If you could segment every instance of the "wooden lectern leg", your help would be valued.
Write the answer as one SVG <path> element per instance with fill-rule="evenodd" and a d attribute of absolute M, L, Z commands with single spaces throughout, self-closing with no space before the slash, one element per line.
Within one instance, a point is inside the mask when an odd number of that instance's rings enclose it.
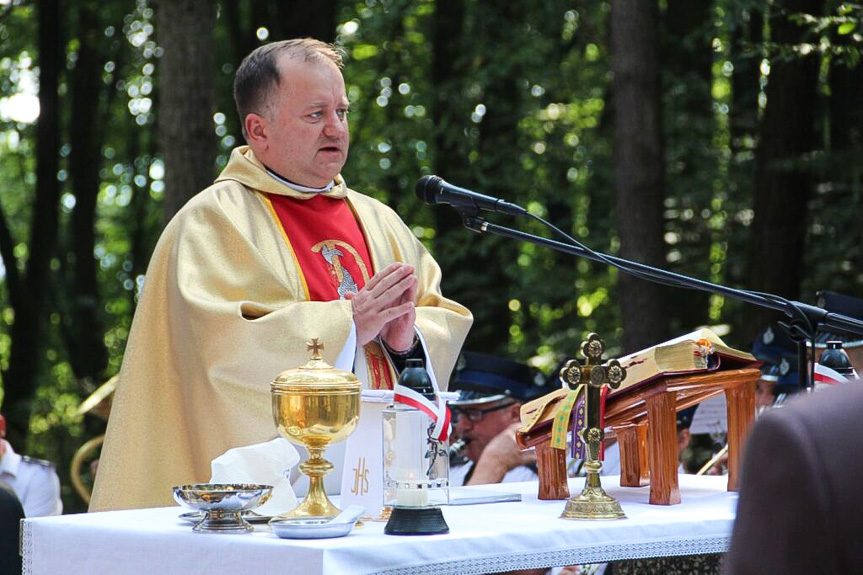
<path fill-rule="evenodd" d="M 646 397 L 648 423 L 647 430 L 650 477 L 650 492 L 649 503 L 657 505 L 672 505 L 681 503 L 677 471 L 678 462 L 676 428 L 676 396 L 662 388 Z"/>
<path fill-rule="evenodd" d="M 561 500 L 570 498 L 567 480 L 566 461 L 566 449 L 555 449 L 550 446 L 550 442 L 546 441 L 536 445 L 537 462 L 539 478 L 538 500 Z"/>
<path fill-rule="evenodd" d="M 738 491 L 740 465 L 742 461 L 744 444 L 749 428 L 753 421 L 755 412 L 754 381 L 747 381 L 733 387 L 726 388 L 725 392 L 727 408 L 728 431 L 727 435 L 728 447 L 728 491 Z"/>
<path fill-rule="evenodd" d="M 627 487 L 639 487 L 649 484 L 649 474 L 647 444 L 647 424 L 626 424 L 613 428 L 618 439 L 620 454 L 620 485 Z"/>

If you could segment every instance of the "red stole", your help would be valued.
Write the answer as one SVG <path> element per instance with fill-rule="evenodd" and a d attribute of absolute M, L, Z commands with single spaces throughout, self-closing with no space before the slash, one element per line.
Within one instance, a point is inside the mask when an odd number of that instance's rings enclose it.
<path fill-rule="evenodd" d="M 309 199 L 299 199 L 273 194 L 265 194 L 300 270 L 302 283 L 306 288 L 308 301 L 330 301 L 345 298 L 345 293 L 359 291 L 374 273 L 371 259 L 364 235 L 348 202 L 343 198 L 333 198 L 318 194 Z M 374 388 L 393 389 L 394 374 L 379 345 L 373 341 L 364 348 L 369 371 L 370 385 Z"/>

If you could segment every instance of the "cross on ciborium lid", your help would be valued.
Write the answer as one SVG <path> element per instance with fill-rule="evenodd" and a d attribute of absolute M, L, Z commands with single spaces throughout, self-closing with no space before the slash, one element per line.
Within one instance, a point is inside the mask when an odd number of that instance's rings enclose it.
<path fill-rule="evenodd" d="M 306 351 L 310 353 L 310 359 L 304 365 L 281 372 L 271 384 L 274 390 L 284 389 L 295 386 L 323 386 L 330 388 L 346 386 L 359 388 L 361 384 L 353 373 L 336 368 L 327 363 L 323 358 L 322 353 L 325 345 L 316 336 L 305 343 Z"/>
<path fill-rule="evenodd" d="M 323 351 L 324 347 L 323 343 L 319 343 L 319 338 L 312 338 L 310 341 L 306 342 L 306 350 L 312 352 L 311 359 L 314 360 L 321 360 L 322 358 L 321 352 Z"/>

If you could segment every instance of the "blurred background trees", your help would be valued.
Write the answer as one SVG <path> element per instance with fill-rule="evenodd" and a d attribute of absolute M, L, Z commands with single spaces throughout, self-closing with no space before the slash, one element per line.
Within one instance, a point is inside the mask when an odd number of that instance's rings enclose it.
<path fill-rule="evenodd" d="M 863 68 L 859 63 L 863 32 L 861 6 L 827 0 L 606 1 L 556 0 L 538 3 L 462 0 L 330 0 L 317 2 L 249 0 L 149 0 L 0 0 L 0 400 L 15 448 L 56 461 L 65 485 L 69 458 L 78 446 L 104 429 L 104 421 L 76 412 L 81 400 L 117 372 L 150 253 L 166 219 L 213 178 L 242 139 L 231 96 L 233 74 L 243 56 L 263 42 L 305 35 L 339 43 L 347 52 L 345 74 L 351 107 L 352 150 L 344 173 L 349 185 L 391 205 L 435 254 L 444 271 L 444 293 L 471 307 L 477 319 L 466 347 L 527 360 L 548 371 L 592 330 L 604 335 L 615 355 L 645 347 L 704 324 L 725 325 L 729 343 L 745 348 L 770 315 L 722 297 L 652 286 L 599 264 L 464 229 L 454 210 L 420 204 L 412 191 L 418 177 L 432 172 L 455 184 L 518 202 L 595 249 L 719 283 L 765 291 L 812 303 L 819 288 L 861 296 L 863 281 L 863 226 L 859 223 L 863 175 Z M 495 223 L 546 235 L 535 220 L 488 216 Z M 67 511 L 81 510 L 84 504 L 68 491 Z"/>

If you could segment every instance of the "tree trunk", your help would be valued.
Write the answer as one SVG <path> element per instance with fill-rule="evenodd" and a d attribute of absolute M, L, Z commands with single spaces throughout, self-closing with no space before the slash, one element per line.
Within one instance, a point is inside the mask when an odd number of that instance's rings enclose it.
<path fill-rule="evenodd" d="M 664 264 L 663 213 L 664 162 L 661 129 L 660 65 L 659 60 L 659 12 L 656 0 L 613 0 L 611 4 L 611 46 L 615 119 L 614 140 L 615 187 L 617 202 L 617 220 L 621 257 L 661 268 Z M 624 352 L 635 351 L 667 339 L 668 327 L 664 292 L 658 285 L 621 273 L 619 279 Z"/>
<path fill-rule="evenodd" d="M 309 37 L 330 43 L 335 40 L 336 32 L 336 5 L 335 0 L 316 0 L 312 2 L 305 0 L 295 0 L 288 2 L 283 1 L 275 3 L 277 20 L 282 25 L 278 37 L 270 36 L 273 40 Z"/>
<path fill-rule="evenodd" d="M 833 57 L 829 73 L 829 122 L 830 130 L 828 162 L 824 169 L 822 180 L 828 183 L 818 195 L 818 203 L 814 202 L 809 207 L 819 219 L 813 218 L 813 226 L 821 223 L 820 235 L 814 241 L 825 247 L 821 250 L 809 249 L 807 255 L 808 266 L 820 283 L 813 286 L 813 291 L 831 288 L 835 291 L 860 295 L 860 271 L 863 267 L 863 227 L 859 223 L 858 210 L 849 210 L 847 206 L 859 206 L 863 197 L 863 166 L 859 160 L 863 151 L 863 94 L 863 65 L 858 62 L 853 68 L 849 62 Z M 854 40 L 847 35 L 838 35 L 832 38 L 834 45 L 851 48 Z M 812 276 L 808 275 L 808 284 L 812 285 Z M 830 277 L 830 285 L 825 282 L 824 277 Z"/>
<path fill-rule="evenodd" d="M 496 55 L 509 49 L 519 42 L 518 37 L 523 30 L 528 4 L 506 0 L 498 0 L 481 9 L 490 11 L 481 18 L 487 52 L 480 56 L 481 66 L 489 77 L 485 93 L 486 112 L 479 126 L 478 159 L 480 177 L 476 190 L 494 190 L 491 194 L 504 198 L 514 198 L 521 165 L 518 137 L 525 90 L 521 84 L 528 75 L 519 58 L 510 59 L 506 66 L 496 67 Z M 511 314 L 508 304 L 513 295 L 507 287 L 514 282 L 507 272 L 518 256 L 521 246 L 510 239 L 490 235 L 475 236 L 463 231 L 477 247 L 465 253 L 469 261 L 463 262 L 462 273 L 466 272 L 472 276 L 470 283 L 475 307 L 483 320 L 475 323 L 467 339 L 472 349 L 505 355 L 510 336 Z M 478 254 L 487 265 L 486 272 L 481 278 L 473 273 Z"/>
<path fill-rule="evenodd" d="M 433 124 L 437 127 L 434 134 L 434 172 L 444 178 L 458 183 L 468 176 L 464 131 L 468 127 L 464 124 L 465 112 L 461 106 L 460 80 L 466 73 L 462 57 L 463 26 L 465 15 L 464 0 L 436 0 L 433 24 L 432 89 L 433 98 L 432 113 Z M 436 235 L 435 239 L 436 251 L 445 254 L 451 242 L 456 242 L 464 231 L 461 225 L 461 219 L 453 209 L 434 209 Z M 449 283 L 451 274 L 457 274 L 458 270 L 451 258 L 440 258 L 444 281 Z"/>
<path fill-rule="evenodd" d="M 730 20 L 734 25 L 730 35 L 729 60 L 733 66 L 731 101 L 728 116 L 730 158 L 726 186 L 728 198 L 724 205 L 726 212 L 731 215 L 741 214 L 751 209 L 754 195 L 754 155 L 758 139 L 760 82 L 761 78 L 760 64 L 763 56 L 760 48 L 764 40 L 764 30 L 766 1 L 741 5 L 734 4 L 731 8 Z M 728 240 L 723 282 L 727 285 L 748 287 L 746 255 L 750 249 L 751 232 L 738 218 L 733 216 L 728 218 L 724 231 Z M 732 325 L 743 329 L 741 344 L 752 338 L 751 331 L 746 328 L 752 308 L 750 304 L 726 299 L 723 308 L 723 319 Z"/>
<path fill-rule="evenodd" d="M 71 251 L 74 257 L 71 297 L 71 314 L 65 321 L 66 341 L 69 351 L 69 360 L 74 373 L 78 379 L 89 379 L 97 384 L 107 363 L 107 352 L 103 343 L 104 330 L 99 312 L 101 299 L 99 294 L 96 259 L 94 255 L 95 239 L 95 214 L 100 181 L 99 174 L 101 163 L 101 134 L 105 111 L 103 106 L 101 72 L 104 64 L 97 51 L 98 42 L 102 36 L 97 12 L 91 2 L 79 2 L 78 7 L 78 31 L 79 47 L 71 82 L 72 108 L 70 122 L 70 137 L 71 149 L 69 167 L 71 185 L 76 201 L 72 217 Z"/>
<path fill-rule="evenodd" d="M 244 24 L 244 19 L 240 4 L 241 0 L 223 0 L 222 4 L 223 10 L 222 24 L 227 28 L 231 51 L 231 65 L 235 71 L 243 60 L 254 48 L 256 40 L 254 31 L 251 27 Z M 235 110 L 235 103 L 231 97 L 229 109 L 234 113 L 226 112 L 226 124 L 230 132 L 236 139 L 239 144 L 243 143 L 242 127 L 241 122 Z"/>
<path fill-rule="evenodd" d="M 716 154 L 712 142 L 715 135 L 715 115 L 712 109 L 712 74 L 713 54 L 711 43 L 713 36 L 711 3 L 686 0 L 668 0 L 664 14 L 665 32 L 663 39 L 663 85 L 675 87 L 666 93 L 664 118 L 667 141 L 676 144 L 666 148 L 668 189 L 674 190 L 675 207 L 679 213 L 690 210 L 699 215 L 690 219 L 677 218 L 670 222 L 667 230 L 676 232 L 681 240 L 674 246 L 680 255 L 679 261 L 668 265 L 673 271 L 711 281 L 711 247 L 716 239 L 709 225 L 709 218 L 699 217 L 704 210 L 712 210 L 712 184 L 717 176 Z M 709 294 L 703 291 L 678 290 L 673 294 L 675 305 L 668 310 L 674 332 L 686 332 L 709 321 Z"/>
<path fill-rule="evenodd" d="M 748 284 L 752 289 L 799 300 L 808 202 L 812 192 L 812 176 L 805 168 L 798 167 L 802 158 L 817 147 L 815 128 L 816 93 L 818 82 L 819 55 L 814 53 L 807 56 L 772 59 L 766 92 L 767 103 L 760 129 L 760 140 L 756 155 L 755 193 Z M 787 0 L 778 3 L 776 13 L 771 16 L 771 41 L 787 46 L 796 45 L 804 40 L 806 29 L 788 19 L 787 14 L 804 13 L 818 15 L 822 12 L 823 0 Z M 751 339 L 761 329 L 780 316 L 775 312 L 757 307 L 749 316 L 745 334 Z"/>
<path fill-rule="evenodd" d="M 477 4 L 475 37 L 468 43 L 460 32 L 462 25 L 458 19 L 465 6 L 459 2 L 439 2 L 435 28 L 435 82 L 451 87 L 438 94 L 435 114 L 438 119 L 438 155 L 435 163 L 443 177 L 459 185 L 480 190 L 492 189 L 502 197 L 514 197 L 514 172 L 520 169 L 518 144 L 514 140 L 517 136 L 524 90 L 521 82 L 526 75 L 518 59 L 498 60 L 495 55 L 512 48 L 524 27 L 525 4 L 501 1 Z M 519 249 L 518 243 L 491 235 L 478 236 L 460 228 L 458 220 L 441 214 L 442 222 L 437 240 L 438 251 L 445 254 L 444 286 L 475 314 L 476 319 L 465 344 L 466 349 L 502 354 L 507 352 L 511 314 L 508 303 L 512 295 L 508 287 L 513 283 L 508 275 Z M 467 60 L 463 50 L 475 49 L 470 55 L 478 70 L 465 70 L 467 74 L 483 71 L 483 101 L 487 111 L 478 125 L 477 161 L 468 167 L 466 139 L 468 110 L 459 110 L 464 96 L 448 78 L 465 78 L 462 74 L 448 75 L 451 66 L 458 66 Z M 479 266 L 484 270 L 482 274 L 475 273 Z"/>
<path fill-rule="evenodd" d="M 738 8 L 732 16 L 736 25 L 732 32 L 729 59 L 733 65 L 732 86 L 732 102 L 729 113 L 730 147 L 733 154 L 751 151 L 758 132 L 758 98 L 760 91 L 760 56 L 755 51 L 755 46 L 760 46 L 763 41 L 764 13 L 757 5 L 753 4 L 746 8 Z"/>
<path fill-rule="evenodd" d="M 19 450 L 24 450 L 31 411 L 31 403 L 36 391 L 43 362 L 46 320 L 49 313 L 45 298 L 48 292 L 50 263 L 57 243 L 60 186 L 58 181 L 60 130 L 59 81 L 63 63 L 61 26 L 61 12 L 58 0 L 43 0 L 38 3 L 39 100 L 40 112 L 36 130 L 36 191 L 30 231 L 29 253 L 24 280 L 25 289 L 14 312 L 15 320 L 11 329 L 11 344 L 9 364 L 3 375 L 4 394 L 3 411 L 7 418 L 9 440 Z"/>
<path fill-rule="evenodd" d="M 160 61 L 159 112 L 159 139 L 165 167 L 165 190 L 163 212 L 165 224 L 195 194 L 212 184 L 215 176 L 216 138 L 214 132 L 213 114 L 214 110 L 213 80 L 215 73 L 212 42 L 215 23 L 215 5 L 207 0 L 175 0 L 158 3 L 157 10 L 159 41 L 164 53 Z"/>
<path fill-rule="evenodd" d="M 461 79 L 469 74 L 466 64 L 464 38 L 465 4 L 463 0 L 436 0 L 432 27 L 432 71 L 431 93 L 434 99 L 431 106 L 432 121 L 436 128 L 434 135 L 434 173 L 451 182 L 467 185 L 471 174 L 467 157 L 469 150 L 465 133 L 469 126 L 466 119 L 469 115 L 463 97 Z M 438 261 L 442 269 L 442 289 L 471 309 L 476 298 L 470 296 L 470 265 L 465 263 L 465 242 L 477 242 L 476 238 L 466 237 L 467 232 L 462 226 L 460 216 L 453 210 L 442 206 L 433 210 L 436 234 L 434 241 Z M 471 341 L 464 348 L 476 349 Z"/>
<path fill-rule="evenodd" d="M 863 110 L 860 105 L 863 100 L 863 64 L 859 63 L 852 67 L 848 62 L 837 61 L 834 57 L 830 70 L 830 142 L 831 150 L 835 152 L 847 151 L 863 147 Z M 849 41 L 847 36 L 832 39 L 835 43 L 848 47 Z"/>

